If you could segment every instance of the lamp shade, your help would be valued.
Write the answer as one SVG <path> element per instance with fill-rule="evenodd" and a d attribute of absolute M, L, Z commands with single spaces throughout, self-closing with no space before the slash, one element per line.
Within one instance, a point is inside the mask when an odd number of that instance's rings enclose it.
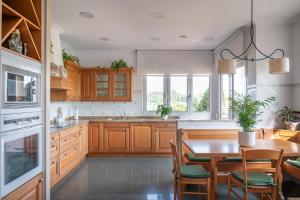
<path fill-rule="evenodd" d="M 284 57 L 282 58 L 275 58 L 269 59 L 269 73 L 271 74 L 275 74 L 288 73 L 289 71 L 289 58 Z"/>
<path fill-rule="evenodd" d="M 236 59 L 221 59 L 219 60 L 218 61 L 218 73 L 221 74 L 235 74 L 236 72 L 236 67 L 237 63 Z"/>

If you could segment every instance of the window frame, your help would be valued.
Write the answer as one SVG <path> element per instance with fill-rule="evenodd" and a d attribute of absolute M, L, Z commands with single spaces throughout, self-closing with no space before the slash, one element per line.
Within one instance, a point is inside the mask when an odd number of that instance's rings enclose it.
<path fill-rule="evenodd" d="M 156 111 L 148 111 L 147 108 L 147 76 L 163 76 L 164 81 L 162 82 L 164 83 L 163 88 L 163 103 L 169 105 L 170 105 L 171 101 L 171 90 L 170 92 L 171 84 L 171 76 L 186 76 L 187 78 L 187 111 L 184 112 L 174 111 L 170 114 L 173 116 L 197 116 L 205 118 L 210 118 L 211 112 L 211 94 L 212 78 L 210 74 L 167 74 L 169 75 L 163 74 L 145 74 L 143 78 L 143 111 L 144 115 L 156 115 Z M 194 112 L 192 107 L 193 105 L 193 101 L 192 97 L 193 93 L 193 77 L 208 77 L 209 81 L 208 80 L 209 95 L 208 108 L 209 108 L 207 112 Z"/>

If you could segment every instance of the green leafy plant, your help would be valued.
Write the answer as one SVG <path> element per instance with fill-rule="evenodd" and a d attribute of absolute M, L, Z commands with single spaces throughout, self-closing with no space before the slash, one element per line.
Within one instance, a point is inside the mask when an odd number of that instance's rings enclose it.
<path fill-rule="evenodd" d="M 62 53 L 63 61 L 66 62 L 66 61 L 70 61 L 76 64 L 79 64 L 80 62 L 79 58 L 70 54 L 68 54 L 65 50 L 64 48 L 62 51 Z"/>
<path fill-rule="evenodd" d="M 275 101 L 275 97 L 270 97 L 262 101 L 256 100 L 251 96 L 249 95 L 244 96 L 237 93 L 235 93 L 233 97 L 229 98 L 229 100 L 231 104 L 229 108 L 234 114 L 237 118 L 237 120 L 244 132 L 249 132 L 253 131 L 253 129 L 258 121 L 259 121 L 258 117 L 262 114 L 261 108 L 265 108 L 269 106 L 271 103 Z"/>
<path fill-rule="evenodd" d="M 287 107 L 289 106 L 284 106 L 283 109 L 282 109 L 278 111 L 277 110 L 278 117 L 281 117 L 283 121 L 287 122 L 291 122 L 295 121 L 297 117 L 292 108 Z"/>
<path fill-rule="evenodd" d="M 161 117 L 169 115 L 172 111 L 172 107 L 167 105 L 165 105 L 161 104 L 163 105 L 158 105 L 156 113 L 159 114 L 160 112 Z"/>
<path fill-rule="evenodd" d="M 113 61 L 111 64 L 111 68 L 116 71 L 117 71 L 121 68 L 126 67 L 128 67 L 126 62 L 124 60 L 120 59 L 119 60 Z"/>

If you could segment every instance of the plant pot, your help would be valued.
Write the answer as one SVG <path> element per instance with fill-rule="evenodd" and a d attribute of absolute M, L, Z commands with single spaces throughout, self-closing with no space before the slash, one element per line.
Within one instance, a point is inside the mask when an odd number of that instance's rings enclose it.
<path fill-rule="evenodd" d="M 247 132 L 239 131 L 238 134 L 238 140 L 239 146 L 246 147 L 251 147 L 255 146 L 256 138 L 256 133 L 254 132 Z"/>
<path fill-rule="evenodd" d="M 287 129 L 289 130 L 296 131 L 298 129 L 300 122 L 290 122 L 286 121 L 284 122 L 285 124 Z"/>
<path fill-rule="evenodd" d="M 162 120 L 167 120 L 169 116 L 167 115 L 163 115 L 162 118 Z"/>

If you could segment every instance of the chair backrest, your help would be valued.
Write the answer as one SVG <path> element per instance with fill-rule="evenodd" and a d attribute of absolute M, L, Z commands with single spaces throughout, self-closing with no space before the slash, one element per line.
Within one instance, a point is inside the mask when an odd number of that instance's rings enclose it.
<path fill-rule="evenodd" d="M 173 158 L 173 171 L 175 176 L 179 178 L 180 176 L 180 164 L 178 150 L 176 145 L 171 138 L 169 141 L 171 146 Z"/>
<path fill-rule="evenodd" d="M 273 184 L 277 184 L 278 179 L 280 170 L 281 170 L 281 165 L 283 156 L 283 152 L 282 148 L 280 151 L 275 150 L 263 149 L 242 149 L 242 153 L 243 173 L 243 178 L 244 184 L 247 184 L 248 180 L 247 181 L 247 176 L 248 172 L 261 172 L 272 173 L 273 175 Z M 258 168 L 260 169 L 254 168 L 247 168 L 247 162 L 251 161 L 252 160 L 257 160 L 259 159 L 266 159 L 271 160 L 273 164 L 272 167 L 268 168 Z"/>

